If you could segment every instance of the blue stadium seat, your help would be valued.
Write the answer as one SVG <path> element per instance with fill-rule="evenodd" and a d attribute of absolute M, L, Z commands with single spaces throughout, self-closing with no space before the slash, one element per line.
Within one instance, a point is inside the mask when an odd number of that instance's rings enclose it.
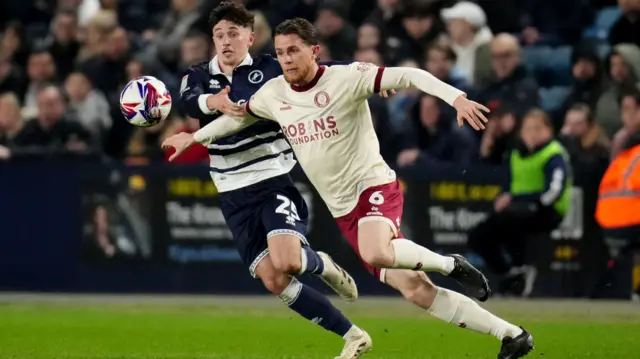
<path fill-rule="evenodd" d="M 552 112 L 558 110 L 571 92 L 571 88 L 567 86 L 554 86 L 556 87 L 542 88 L 539 89 L 540 107 L 544 110 L 548 112 Z"/>
<path fill-rule="evenodd" d="M 587 28 L 583 33 L 583 37 L 588 38 L 593 38 L 601 40 L 605 40 L 608 38 L 609 32 L 611 28 L 619 18 L 622 14 L 622 10 L 616 6 L 604 8 L 597 13 L 596 18 L 593 25 Z"/>

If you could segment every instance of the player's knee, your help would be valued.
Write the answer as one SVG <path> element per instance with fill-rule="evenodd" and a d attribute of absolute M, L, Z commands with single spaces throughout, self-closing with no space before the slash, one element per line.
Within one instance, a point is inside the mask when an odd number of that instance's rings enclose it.
<path fill-rule="evenodd" d="M 294 275 L 299 273 L 301 269 L 301 259 L 299 258 L 286 257 L 282 258 L 278 258 L 274 257 L 273 260 L 273 264 L 275 268 L 279 273 L 288 274 Z"/>
<path fill-rule="evenodd" d="M 290 280 L 289 276 L 283 273 L 277 272 L 273 272 L 275 273 L 270 273 L 262 276 L 261 279 L 264 285 L 272 294 L 277 295 L 281 294 L 288 285 Z"/>
<path fill-rule="evenodd" d="M 359 249 L 362 260 L 367 263 L 375 267 L 380 268 L 387 268 L 392 267 L 394 262 L 393 255 L 390 251 L 379 247 L 373 246 L 361 246 Z"/>

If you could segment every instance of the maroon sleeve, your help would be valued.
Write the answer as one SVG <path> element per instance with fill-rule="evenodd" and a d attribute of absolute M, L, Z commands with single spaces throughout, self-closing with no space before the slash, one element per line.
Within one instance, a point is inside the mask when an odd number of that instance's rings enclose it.
<path fill-rule="evenodd" d="M 384 66 L 379 66 L 377 72 L 374 82 L 374 93 L 376 93 L 380 92 L 381 82 L 383 73 L 385 68 Z"/>

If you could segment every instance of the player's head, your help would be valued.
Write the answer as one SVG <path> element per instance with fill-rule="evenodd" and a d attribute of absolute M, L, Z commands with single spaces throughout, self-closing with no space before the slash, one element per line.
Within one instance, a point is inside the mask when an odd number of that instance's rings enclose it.
<path fill-rule="evenodd" d="M 320 51 L 319 43 L 316 28 L 308 21 L 301 18 L 294 18 L 283 22 L 276 27 L 275 32 L 275 48 L 278 60 L 282 68 L 286 80 L 290 83 L 296 84 L 313 77 L 316 73 L 312 73 L 316 65 L 316 60 Z"/>
<path fill-rule="evenodd" d="M 253 26 L 254 28 L 254 15 L 243 6 L 229 1 L 225 1 L 212 10 L 209 19 L 209 23 L 212 29 L 213 40 L 217 55 L 220 62 L 225 65 L 234 66 L 239 64 L 247 56 L 249 49 L 253 43 L 254 39 Z"/>

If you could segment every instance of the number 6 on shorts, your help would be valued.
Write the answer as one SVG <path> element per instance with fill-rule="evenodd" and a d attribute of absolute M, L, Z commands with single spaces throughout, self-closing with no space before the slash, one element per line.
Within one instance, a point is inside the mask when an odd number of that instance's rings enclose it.
<path fill-rule="evenodd" d="M 374 191 L 369 198 L 369 202 L 374 205 L 382 205 L 384 202 L 384 198 L 382 192 L 383 191 Z"/>

